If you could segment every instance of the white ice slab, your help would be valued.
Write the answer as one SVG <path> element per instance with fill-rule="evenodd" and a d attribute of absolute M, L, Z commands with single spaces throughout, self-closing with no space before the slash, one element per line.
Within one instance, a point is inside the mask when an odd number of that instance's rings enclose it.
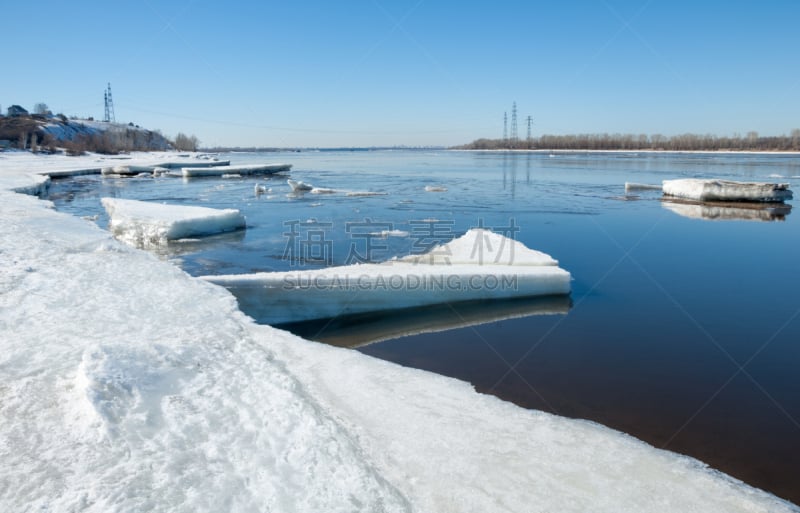
<path fill-rule="evenodd" d="M 783 183 L 742 182 L 722 180 L 702 179 L 680 179 L 663 181 L 663 191 L 665 195 L 700 201 L 740 201 L 763 202 L 780 202 L 792 198 L 792 192 L 789 188 L 789 184 Z"/>
<path fill-rule="evenodd" d="M 203 207 L 174 205 L 113 198 L 102 198 L 101 202 L 108 213 L 110 218 L 109 229 L 116 237 L 137 247 L 144 247 L 163 244 L 171 240 L 228 232 L 245 227 L 245 218 L 237 209 L 215 209 Z"/>
<path fill-rule="evenodd" d="M 548 255 L 527 248 L 520 243 L 485 230 L 475 229 L 447 244 L 436 247 L 427 254 L 376 264 L 350 265 L 317 270 L 218 276 L 205 276 L 206 280 L 226 287 L 236 296 L 243 311 L 262 322 L 275 324 L 361 313 L 482 299 L 499 299 L 570 294 L 570 274 L 557 266 L 557 262 Z"/>
<path fill-rule="evenodd" d="M 262 165 L 248 165 L 226 166 L 198 167 L 186 167 L 182 168 L 182 175 L 185 177 L 194 177 L 221 176 L 225 174 L 253 175 L 256 174 L 270 174 L 289 171 L 293 165 L 287 164 L 264 164 Z"/>

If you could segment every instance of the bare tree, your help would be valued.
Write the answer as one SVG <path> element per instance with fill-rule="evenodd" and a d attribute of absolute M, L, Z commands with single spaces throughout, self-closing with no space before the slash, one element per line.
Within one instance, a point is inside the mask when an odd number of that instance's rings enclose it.
<path fill-rule="evenodd" d="M 178 133 L 175 138 L 174 143 L 173 142 L 175 148 L 180 151 L 196 151 L 199 145 L 199 141 L 195 135 L 188 136 L 182 133 Z"/>

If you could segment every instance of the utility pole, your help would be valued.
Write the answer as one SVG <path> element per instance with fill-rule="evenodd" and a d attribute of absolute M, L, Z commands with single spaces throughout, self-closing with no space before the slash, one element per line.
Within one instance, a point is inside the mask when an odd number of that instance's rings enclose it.
<path fill-rule="evenodd" d="M 115 122 L 115 118 L 111 87 L 108 82 L 106 91 L 104 93 L 104 122 Z"/>
<path fill-rule="evenodd" d="M 517 109 L 516 102 L 513 102 L 512 109 L 511 132 L 511 141 L 515 143 L 518 139 L 517 124 Z"/>
<path fill-rule="evenodd" d="M 533 122 L 532 116 L 528 115 L 526 119 L 527 123 L 527 140 L 530 144 L 531 138 L 532 120 Z"/>

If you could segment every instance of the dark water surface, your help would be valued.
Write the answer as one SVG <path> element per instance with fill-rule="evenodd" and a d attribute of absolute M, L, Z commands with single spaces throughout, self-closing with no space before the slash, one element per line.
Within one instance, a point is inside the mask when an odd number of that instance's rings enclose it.
<path fill-rule="evenodd" d="M 418 245 L 426 224 L 436 220 L 440 239 L 447 240 L 474 226 L 519 227 L 516 238 L 528 246 L 551 254 L 574 277 L 572 297 L 456 305 L 300 324 L 288 328 L 306 337 L 355 348 L 370 355 L 472 382 L 477 389 L 530 408 L 592 420 L 633 435 L 658 447 L 694 456 L 713 467 L 800 504 L 800 214 L 665 204 L 650 190 L 624 195 L 624 182 L 657 183 L 666 178 L 697 177 L 794 182 L 800 181 L 800 157 L 747 155 L 523 154 L 406 151 L 226 154 L 234 163 L 285 161 L 294 164 L 292 178 L 340 190 L 386 192 L 383 196 L 353 197 L 342 194 L 289 197 L 285 178 L 202 179 L 154 178 L 117 179 L 86 176 L 54 183 L 50 194 L 59 209 L 83 216 L 99 214 L 98 224 L 107 224 L 98 199 L 105 196 L 241 209 L 248 218 L 248 231 L 170 245 L 160 252 L 194 275 L 313 268 L 346 263 L 354 248 L 363 254 L 365 239 L 355 234 L 391 229 L 408 232 L 410 236 L 381 239 L 370 255 L 375 261 L 409 253 Z M 312 255 L 293 245 L 288 234 L 293 230 L 325 240 Z M 256 182 L 272 188 L 272 194 L 254 195 Z M 446 187 L 446 192 L 424 192 L 425 185 Z"/>

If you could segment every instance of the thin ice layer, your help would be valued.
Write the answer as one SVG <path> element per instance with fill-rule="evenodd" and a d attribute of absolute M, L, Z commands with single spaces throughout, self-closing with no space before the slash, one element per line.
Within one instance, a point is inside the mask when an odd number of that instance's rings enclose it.
<path fill-rule="evenodd" d="M 174 205 L 113 198 L 102 198 L 102 203 L 110 218 L 109 229 L 117 237 L 137 247 L 162 244 L 166 241 L 233 231 L 245 227 L 245 218 L 237 209 L 215 209 L 204 207 Z"/>
<path fill-rule="evenodd" d="M 742 201 L 765 202 L 780 202 L 792 198 L 792 192 L 789 188 L 789 184 L 752 182 L 742 182 L 721 180 L 699 179 L 680 179 L 676 180 L 663 180 L 663 191 L 665 195 L 700 201 Z"/>

